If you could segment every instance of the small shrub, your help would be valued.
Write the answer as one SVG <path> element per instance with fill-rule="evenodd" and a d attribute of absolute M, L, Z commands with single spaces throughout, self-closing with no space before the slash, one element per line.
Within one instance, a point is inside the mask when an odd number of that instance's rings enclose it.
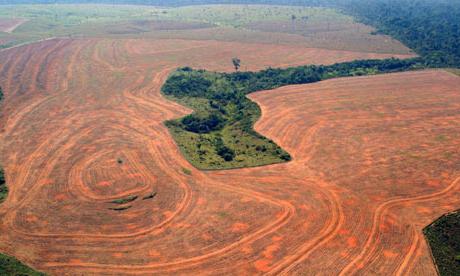
<path fill-rule="evenodd" d="M 137 195 L 134 195 L 124 198 L 111 201 L 110 203 L 119 204 L 125 204 L 133 201 L 137 199 L 138 197 Z"/>
<path fill-rule="evenodd" d="M 190 170 L 186 168 L 182 168 L 183 173 L 187 175 L 191 175 L 192 174 L 191 170 Z"/>

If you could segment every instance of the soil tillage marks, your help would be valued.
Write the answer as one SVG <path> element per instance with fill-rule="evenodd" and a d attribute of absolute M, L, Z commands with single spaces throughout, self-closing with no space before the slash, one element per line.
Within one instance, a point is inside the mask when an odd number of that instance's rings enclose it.
<path fill-rule="evenodd" d="M 184 116 L 189 110 L 161 97 L 160 89 L 169 72 L 191 60 L 193 65 L 214 70 L 231 70 L 215 60 L 229 60 L 239 48 L 252 57 L 252 67 L 261 69 L 275 51 L 268 46 L 260 51 L 260 45 L 195 41 L 95 40 L 52 40 L 0 53 L 0 83 L 7 92 L 6 110 L 11 110 L 3 118 L 4 133 L 2 154 L 11 191 L 10 196 L 0 210 L 2 216 L 0 248 L 39 269 L 56 275 L 79 274 L 221 273 L 225 274 L 299 272 L 318 273 L 326 268 L 332 273 L 356 271 L 361 266 L 381 272 L 433 271 L 432 263 L 425 262 L 424 241 L 418 239 L 421 227 L 442 212 L 458 205 L 453 195 L 457 188 L 455 177 L 456 144 L 450 137 L 457 121 L 458 79 L 447 73 L 433 71 L 326 81 L 319 84 L 287 87 L 250 96 L 262 106 L 263 116 L 255 128 L 293 154 L 294 160 L 289 163 L 258 168 L 204 173 L 192 168 L 183 158 L 163 124 L 165 120 Z M 127 210 L 113 211 L 111 201 L 137 195 Z M 436 164 L 441 148 L 440 139 L 444 148 L 452 151 L 442 170 Z M 408 159 L 412 165 L 426 168 L 421 176 L 404 170 L 402 163 Z M 383 136 L 381 131 L 393 126 L 397 138 Z M 408 115 L 429 116 L 423 120 L 406 122 Z M 394 165 L 389 164 L 399 149 L 402 160 Z M 397 145 L 391 153 L 378 148 L 393 143 Z M 281 65 L 296 64 L 300 60 L 287 58 Z M 409 139 L 398 139 L 403 129 L 411 135 Z M 153 192 L 158 193 L 150 201 L 141 199 Z M 389 173 L 390 167 L 402 170 L 395 175 Z M 337 52 L 321 52 L 328 56 L 339 56 Z M 380 111 L 373 108 L 387 102 Z M 356 52 L 350 59 L 360 58 Z M 399 181 L 396 189 L 391 181 Z"/>
<path fill-rule="evenodd" d="M 460 206 L 455 194 L 459 188 L 457 135 L 460 103 L 459 78 L 442 71 L 424 71 L 368 77 L 338 79 L 305 86 L 293 86 L 255 94 L 250 97 L 262 106 L 263 116 L 256 126 L 257 130 L 270 137 L 293 154 L 294 160 L 287 174 L 308 178 L 317 178 L 338 187 L 331 189 L 341 197 L 342 211 L 332 238 L 323 248 L 288 266 L 291 272 L 310 271 L 317 272 L 326 270 L 332 274 L 360 272 L 366 274 L 417 273 L 430 275 L 434 273 L 433 265 L 429 258 L 421 229 L 438 215 Z"/>

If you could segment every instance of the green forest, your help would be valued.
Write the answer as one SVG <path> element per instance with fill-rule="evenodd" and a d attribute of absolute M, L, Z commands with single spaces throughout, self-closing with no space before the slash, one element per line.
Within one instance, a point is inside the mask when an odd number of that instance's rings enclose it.
<path fill-rule="evenodd" d="M 389 35 L 401 41 L 420 55 L 423 59 L 425 65 L 431 67 L 460 67 L 460 1 L 432 0 L 383 0 L 373 1 L 351 0 L 344 4 L 340 5 L 343 11 L 356 17 L 360 20 L 377 28 L 378 32 Z"/>
<path fill-rule="evenodd" d="M 460 212 L 457 211 L 441 217 L 428 227 L 424 229 L 424 232 L 430 245 L 432 252 L 437 264 L 439 271 L 442 276 L 455 275 L 460 275 Z"/>
<path fill-rule="evenodd" d="M 15 258 L 4 254 L 0 254 L 0 275 L 5 276 L 44 276 L 47 274 L 42 273 L 31 268 L 25 265 L 21 262 Z"/>

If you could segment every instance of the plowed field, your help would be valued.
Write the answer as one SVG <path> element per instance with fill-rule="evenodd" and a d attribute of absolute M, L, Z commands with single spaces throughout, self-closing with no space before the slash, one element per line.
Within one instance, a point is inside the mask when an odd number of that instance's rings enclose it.
<path fill-rule="evenodd" d="M 170 72 L 180 65 L 226 71 L 232 70 L 230 58 L 237 55 L 243 62 L 243 69 L 254 70 L 270 67 L 312 63 L 330 63 L 361 58 L 383 58 L 389 55 L 321 50 L 296 47 L 216 42 L 211 41 L 70 39 L 45 41 L 0 52 L 0 83 L 6 95 L 1 124 L 3 130 L 1 155 L 10 191 L 8 198 L 0 208 L 0 250 L 52 275 L 189 274 L 236 274 L 261 273 L 346 274 L 354 273 L 387 275 L 391 273 L 430 275 L 436 273 L 420 229 L 442 213 L 459 207 L 460 177 L 459 173 L 460 78 L 444 71 L 427 71 L 331 80 L 309 85 L 293 86 L 254 94 L 250 97 L 261 105 L 263 115 L 255 128 L 290 152 L 294 160 L 284 164 L 228 171 L 202 172 L 191 167 L 180 153 L 163 122 L 186 115 L 191 111 L 161 97 L 160 88 Z M 130 196 L 139 196 L 135 200 L 120 206 L 131 206 L 124 210 L 114 210 L 112 201 Z"/>

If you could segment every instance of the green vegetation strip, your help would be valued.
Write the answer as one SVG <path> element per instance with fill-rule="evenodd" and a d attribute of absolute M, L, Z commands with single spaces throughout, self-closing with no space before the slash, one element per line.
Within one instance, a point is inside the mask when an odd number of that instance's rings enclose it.
<path fill-rule="evenodd" d="M 36 271 L 29 267 L 25 265 L 15 258 L 4 254 L 0 254 L 0 275 L 7 276 L 42 276 L 46 275 L 46 274 Z"/>
<path fill-rule="evenodd" d="M 8 193 L 8 189 L 6 185 L 5 177 L 4 176 L 4 172 L 2 168 L 0 168 L 0 203 L 2 203 L 7 197 Z"/>
<path fill-rule="evenodd" d="M 325 66 L 303 66 L 284 69 L 274 69 L 270 68 L 259 72 L 245 72 L 225 73 L 211 72 L 203 70 L 195 70 L 189 67 L 180 68 L 170 75 L 162 88 L 162 92 L 169 98 L 193 109 L 194 113 L 179 119 L 167 121 L 166 124 L 179 147 L 189 162 L 197 168 L 206 170 L 221 169 L 228 169 L 257 166 L 285 162 L 291 160 L 291 156 L 271 140 L 254 131 L 253 126 L 260 116 L 261 112 L 257 104 L 249 100 L 246 95 L 252 92 L 276 88 L 287 85 L 311 83 L 327 79 L 340 77 L 369 75 L 381 73 L 398 72 L 423 68 L 422 61 L 418 58 L 402 60 L 397 59 L 375 60 L 361 60 Z M 235 67 L 238 70 L 239 60 L 233 59 Z"/>
<path fill-rule="evenodd" d="M 445 276 L 456 275 L 460 275 L 460 211 L 457 211 L 443 216 L 424 229 L 424 233 L 429 243 L 434 258 L 439 271 L 440 275 Z"/>
<path fill-rule="evenodd" d="M 8 188 L 7 188 L 5 179 L 4 172 L 3 168 L 0 167 L 0 203 L 2 203 L 6 198 L 8 194 Z M 2 88 L 0 86 L 0 105 L 3 100 L 4 96 Z"/>
<path fill-rule="evenodd" d="M 139 197 L 135 195 L 131 195 L 133 196 L 129 196 L 125 198 L 119 199 L 114 200 L 109 203 L 120 204 L 125 204 L 133 201 L 137 199 Z"/>

